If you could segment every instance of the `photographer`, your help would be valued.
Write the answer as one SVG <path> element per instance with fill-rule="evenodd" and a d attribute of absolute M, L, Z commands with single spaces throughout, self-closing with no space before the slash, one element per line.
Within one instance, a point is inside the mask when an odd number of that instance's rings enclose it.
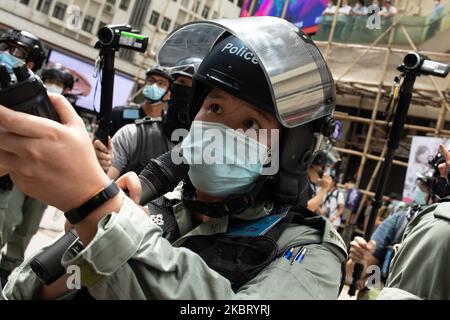
<path fill-rule="evenodd" d="M 312 211 L 319 213 L 319 210 L 323 203 L 325 195 L 330 189 L 332 185 L 332 178 L 328 175 L 324 173 L 327 161 L 327 157 L 324 151 L 320 151 L 315 157 L 308 171 L 309 187 L 309 191 L 307 208 Z"/>
<path fill-rule="evenodd" d="M 4 176 L 0 175 L 0 249 L 7 245 L 6 254 L 1 255 L 0 270 L 0 280 L 2 284 L 6 283 L 8 276 L 14 268 L 21 264 L 24 258 L 24 252 L 32 237 L 37 231 L 46 205 L 37 200 L 27 196 L 12 183 L 8 175 Z M 28 69 L 35 71 L 39 70 L 46 57 L 46 53 L 43 43 L 34 35 L 26 31 L 11 29 L 0 36 L 0 63 L 5 64 L 12 78 L 16 78 L 12 72 L 13 66 L 19 63 L 24 63 Z"/>
<path fill-rule="evenodd" d="M 414 300 L 419 299 L 450 300 L 450 277 L 448 271 L 450 260 L 449 250 L 450 242 L 450 204 L 447 198 L 450 194 L 441 194 L 440 203 L 430 205 L 416 215 L 408 225 L 405 230 L 402 242 L 390 265 L 389 276 L 385 286 L 380 294 L 379 299 L 401 299 Z M 444 146 L 440 144 L 440 153 L 444 159 L 442 163 L 438 164 L 439 178 L 448 185 L 448 177 L 450 165 L 450 153 Z M 444 185 L 443 190 L 447 190 Z"/>
<path fill-rule="evenodd" d="M 144 93 L 146 100 L 142 108 L 146 115 L 144 118 L 135 120 L 135 123 L 126 125 L 120 129 L 112 138 L 112 157 L 111 166 L 107 171 L 108 176 L 112 179 L 117 179 L 119 176 L 131 171 L 138 173 L 141 171 L 149 159 L 155 158 L 171 149 L 173 145 L 170 140 L 170 136 L 166 136 L 163 120 L 166 107 L 166 100 L 170 95 L 170 89 L 173 79 L 166 71 L 159 67 L 149 69 L 146 73 L 147 77 Z M 97 152 L 100 162 L 101 160 L 98 150 Z M 95 143 L 99 143 L 98 139 Z"/>
<path fill-rule="evenodd" d="M 156 66 L 146 71 L 146 82 L 143 91 L 145 102 L 138 108 L 117 107 L 113 109 L 110 133 L 113 138 L 110 142 L 108 148 L 99 140 L 95 140 L 93 144 L 100 164 L 110 178 L 116 179 L 123 173 L 139 169 L 137 168 L 141 162 L 157 156 L 165 152 L 170 149 L 170 142 L 161 135 L 163 133 L 162 124 L 162 118 L 167 107 L 167 102 L 170 97 L 170 89 L 173 79 L 163 68 Z M 147 136 L 151 137 L 154 136 L 154 141 L 147 141 Z M 143 148 L 145 143 L 151 143 L 152 146 Z M 136 139 L 139 135 L 142 139 L 138 141 Z M 135 159 L 138 163 L 132 163 Z M 156 135 L 151 133 L 153 131 Z"/>
<path fill-rule="evenodd" d="M 332 128 L 324 129 L 334 108 L 334 82 L 319 51 L 308 37 L 284 20 L 270 17 L 190 23 L 169 36 L 179 37 L 180 53 L 184 52 L 183 32 L 196 37 L 199 26 L 208 35 L 216 35 L 211 41 L 210 49 L 194 77 L 192 107 L 193 124 L 181 147 L 189 165 L 189 177 L 181 187 L 180 201 L 174 206 L 160 208 L 172 212 L 178 224 L 180 238 L 172 243 L 161 237 L 164 221 L 157 224 L 120 191 L 80 220 L 74 221 L 68 212 L 99 193 L 110 181 L 99 165 L 87 134 L 80 120 L 62 97 L 51 95 L 51 99 L 61 118 L 62 124 L 16 112 L 0 106 L 0 164 L 10 172 L 14 181 L 28 192 L 61 209 L 73 223 L 84 248 L 78 252 L 71 246 L 61 259 L 65 267 L 72 265 L 81 267 L 81 282 L 96 299 L 337 299 L 342 278 L 342 264 L 346 257 L 346 247 L 330 223 L 301 207 L 306 205 L 307 169 L 317 148 L 321 131 L 328 134 Z M 67 293 L 66 276 L 49 286 L 43 286 L 32 272 L 27 260 L 13 275 L 2 293 L 6 299 L 57 298 Z M 204 156 L 195 150 L 199 146 L 208 146 L 211 141 L 207 136 L 209 129 L 220 137 L 227 136 L 258 159 L 256 164 L 247 162 L 245 154 L 219 146 L 225 155 L 239 158 L 236 164 L 195 162 L 191 156 Z M 273 85 L 264 71 L 276 72 L 272 67 L 290 61 L 277 71 L 296 76 L 284 80 L 302 84 L 316 72 L 319 81 L 313 91 L 310 85 L 297 88 L 297 96 L 306 99 L 294 99 L 289 115 L 283 114 L 282 102 L 272 94 Z M 263 166 L 274 160 L 279 146 L 280 170 L 264 175 Z M 270 223 L 272 228 L 254 231 L 254 226 L 262 220 Z M 266 141 L 257 137 L 264 132 L 276 137 L 280 130 L 280 139 Z M 266 54 L 275 50 L 281 59 L 271 60 Z M 136 181 L 129 175 L 130 194 Z M 300 67 L 305 63 L 310 67 L 306 75 Z M 304 117 L 315 114 L 305 122 Z M 310 101 L 319 95 L 321 100 Z M 286 58 L 300 56 L 298 60 Z M 202 44 L 206 41 L 201 33 Z M 275 36 L 277 43 L 270 41 Z M 274 47 L 267 51 L 268 44 Z M 32 162 L 34 166 L 23 166 Z"/>

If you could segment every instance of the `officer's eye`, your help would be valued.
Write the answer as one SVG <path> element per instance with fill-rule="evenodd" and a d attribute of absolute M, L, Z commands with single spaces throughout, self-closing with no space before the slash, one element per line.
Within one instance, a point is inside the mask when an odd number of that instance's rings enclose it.
<path fill-rule="evenodd" d="M 248 119 L 244 121 L 243 124 L 246 129 L 252 129 L 257 130 L 261 129 L 261 127 L 259 123 L 254 119 Z"/>
<path fill-rule="evenodd" d="M 216 114 L 222 114 L 223 111 L 221 106 L 217 104 L 211 104 L 209 108 L 209 112 L 210 111 Z"/>

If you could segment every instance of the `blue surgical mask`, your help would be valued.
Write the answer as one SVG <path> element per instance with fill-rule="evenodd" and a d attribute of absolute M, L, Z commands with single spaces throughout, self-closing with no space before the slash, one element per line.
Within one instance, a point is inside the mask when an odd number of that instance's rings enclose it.
<path fill-rule="evenodd" d="M 414 194 L 414 198 L 413 199 L 415 203 L 421 205 L 425 205 L 427 204 L 426 199 L 427 194 L 424 192 L 419 188 L 417 188 Z"/>
<path fill-rule="evenodd" d="M 196 189 L 211 195 L 221 197 L 226 197 L 232 194 L 241 194 L 249 191 L 258 177 L 260 176 L 264 165 L 268 158 L 268 149 L 265 145 L 246 135 L 241 131 L 237 131 L 219 123 L 199 121 L 193 121 L 192 125 L 188 134 L 183 141 L 181 148 L 183 152 L 183 156 L 189 165 L 189 178 Z"/>
<path fill-rule="evenodd" d="M 161 101 L 166 92 L 166 89 L 162 88 L 155 84 L 151 85 L 148 85 L 144 87 L 143 92 L 144 97 L 152 103 L 156 102 Z"/>
<path fill-rule="evenodd" d="M 5 64 L 8 71 L 11 75 L 13 72 L 13 66 L 17 64 L 23 64 L 23 61 L 13 56 L 6 52 L 0 52 L 0 64 Z"/>

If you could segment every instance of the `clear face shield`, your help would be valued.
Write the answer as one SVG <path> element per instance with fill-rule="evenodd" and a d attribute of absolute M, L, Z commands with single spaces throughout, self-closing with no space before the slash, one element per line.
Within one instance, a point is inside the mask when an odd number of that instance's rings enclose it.
<path fill-rule="evenodd" d="M 333 113 L 335 102 L 335 89 L 333 79 L 330 72 L 317 48 L 307 36 L 303 35 L 296 26 L 282 19 L 271 17 L 251 17 L 249 18 L 215 20 L 189 23 L 174 31 L 168 36 L 160 48 L 157 56 L 158 62 L 161 66 L 168 68 L 181 67 L 176 65 L 185 59 L 194 57 L 203 59 L 223 34 L 227 33 L 235 35 L 252 51 L 262 68 L 270 87 L 277 118 L 284 127 L 293 128 Z"/>

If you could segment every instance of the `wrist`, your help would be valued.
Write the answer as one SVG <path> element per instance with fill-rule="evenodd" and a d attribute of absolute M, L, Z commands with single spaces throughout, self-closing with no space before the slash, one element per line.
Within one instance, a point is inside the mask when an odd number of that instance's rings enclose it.
<path fill-rule="evenodd" d="M 119 194 L 120 190 L 119 188 L 113 180 L 108 180 L 101 188 L 92 193 L 87 200 L 80 205 L 71 209 L 63 214 L 71 224 L 77 224 L 85 219 L 93 212 L 97 209 L 101 207 L 110 200 Z"/>
<path fill-rule="evenodd" d="M 88 181 L 84 182 L 82 187 L 77 187 L 79 188 L 78 193 L 71 202 L 67 201 L 67 206 L 64 208 L 58 208 L 64 212 L 66 212 L 72 209 L 77 208 L 90 199 L 103 189 L 107 185 L 111 179 L 109 179 L 107 175 L 102 172 L 97 178 L 92 181 Z"/>
<path fill-rule="evenodd" d="M 80 239 L 84 246 L 87 246 L 92 240 L 95 236 L 97 232 L 97 227 L 100 221 L 106 216 L 112 213 L 118 213 L 122 207 L 124 199 L 124 194 L 121 190 L 116 196 L 107 201 L 102 205 L 93 211 L 84 219 L 80 222 L 74 225 L 76 231 L 80 238 Z"/>

